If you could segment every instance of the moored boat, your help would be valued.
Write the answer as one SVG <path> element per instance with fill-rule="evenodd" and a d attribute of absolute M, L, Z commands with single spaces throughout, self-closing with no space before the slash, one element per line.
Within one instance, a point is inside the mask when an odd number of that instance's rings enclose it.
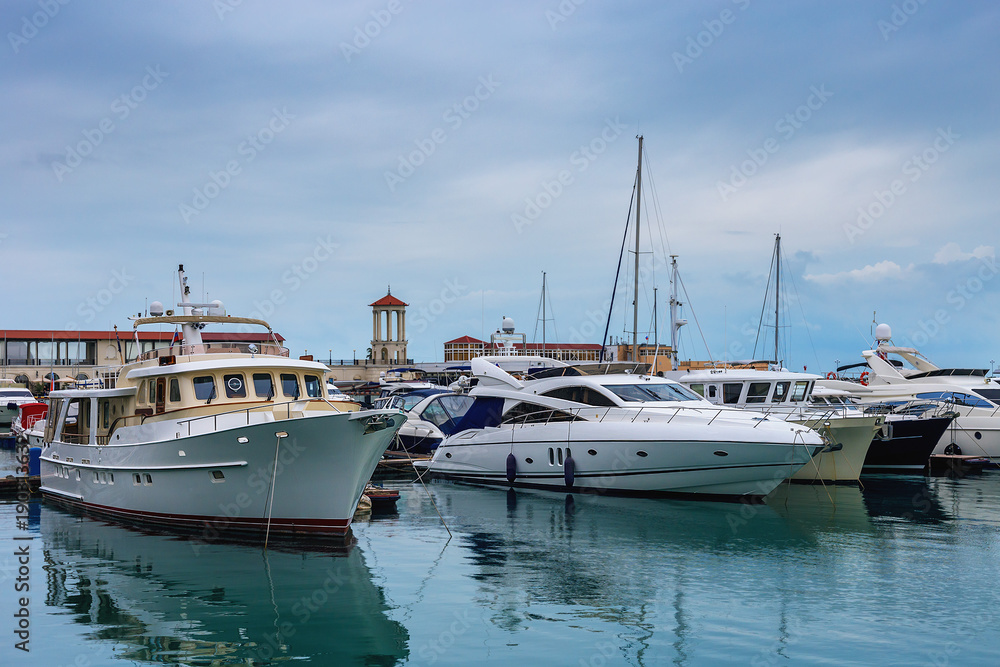
<path fill-rule="evenodd" d="M 472 360 L 472 370 L 479 383 L 469 394 L 475 400 L 458 423 L 457 431 L 440 444 L 431 460 L 418 466 L 437 476 L 468 482 L 629 495 L 686 495 L 706 498 L 764 496 L 808 462 L 828 443 L 811 429 L 761 415 L 711 405 L 674 381 L 632 373 L 588 375 L 583 367 L 561 368 L 521 381 L 479 357 Z"/>
<path fill-rule="evenodd" d="M 47 499 L 114 518 L 215 535 L 223 532 L 286 535 L 302 534 L 341 537 L 347 533 L 355 507 L 382 454 L 406 417 L 397 410 L 349 410 L 328 399 L 324 364 L 291 358 L 280 344 L 204 343 L 199 331 L 211 323 L 271 327 L 262 320 L 225 316 L 219 304 L 191 304 L 182 265 L 179 270 L 182 315 L 164 314 L 161 304 L 151 304 L 150 317 L 135 319 L 134 326 L 181 326 L 184 339 L 176 345 L 147 352 L 120 367 L 112 387 L 52 391 L 41 458 L 42 490 Z"/>

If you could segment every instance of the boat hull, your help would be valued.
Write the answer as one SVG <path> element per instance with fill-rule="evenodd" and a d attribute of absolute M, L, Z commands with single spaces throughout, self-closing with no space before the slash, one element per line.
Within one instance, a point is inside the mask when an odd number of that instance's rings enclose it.
<path fill-rule="evenodd" d="M 626 428 L 618 438 L 602 424 L 588 422 L 565 422 L 520 426 L 507 425 L 462 433 L 447 439 L 441 444 L 427 467 L 430 474 L 459 481 L 621 495 L 682 495 L 706 497 L 764 496 L 805 464 L 822 447 L 817 436 L 813 442 L 749 442 L 723 439 L 704 441 L 691 434 L 678 433 L 676 439 L 665 438 L 662 427 Z M 507 467 L 509 453 L 514 455 L 515 473 L 511 482 Z"/>
<path fill-rule="evenodd" d="M 952 421 L 952 417 L 936 417 L 932 418 L 895 420 L 887 421 L 890 437 L 884 438 L 876 434 L 864 463 L 863 473 L 886 473 L 917 474 L 927 468 L 930 455 Z"/>
<path fill-rule="evenodd" d="M 41 457 L 41 490 L 46 497 L 61 504 L 122 520 L 202 533 L 207 539 L 228 533 L 269 533 L 275 535 L 346 535 L 355 507 L 370 476 L 405 416 L 392 410 L 325 414 L 257 423 L 171 438 L 102 447 L 55 442 L 44 448 Z M 185 430 L 167 423 L 168 427 L 179 435 Z M 121 429 L 126 441 L 130 433 Z"/>
<path fill-rule="evenodd" d="M 849 417 L 826 417 L 818 419 L 794 420 L 795 422 L 812 428 L 825 435 L 832 445 L 825 448 L 791 477 L 791 481 L 805 483 L 857 483 L 861 474 L 874 435 L 881 427 L 884 417 L 878 416 L 853 416 Z"/>
<path fill-rule="evenodd" d="M 969 411 L 955 419 L 939 440 L 932 453 L 936 454 L 959 453 L 965 455 L 984 456 L 989 458 L 993 466 L 1000 466 L 1000 415 L 989 413 L 981 415 Z M 960 451 L 945 451 L 952 444 L 956 444 Z"/>

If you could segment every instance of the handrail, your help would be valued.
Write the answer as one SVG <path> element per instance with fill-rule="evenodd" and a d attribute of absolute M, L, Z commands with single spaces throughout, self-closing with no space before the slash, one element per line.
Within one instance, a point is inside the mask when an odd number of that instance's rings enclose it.
<path fill-rule="evenodd" d="M 173 356 L 185 356 L 224 353 L 289 357 L 290 353 L 289 349 L 281 346 L 267 343 L 222 342 L 224 343 L 205 343 L 198 345 L 177 345 L 170 347 L 153 349 L 143 353 L 138 357 L 138 361 L 142 361 Z M 254 346 L 254 351 L 250 351 L 250 346 Z"/>
<path fill-rule="evenodd" d="M 551 408 L 527 413 L 503 419 L 499 425 L 524 426 L 531 424 L 548 424 L 558 421 L 567 423 L 578 420 L 584 413 L 596 409 L 603 409 L 604 413 L 596 417 L 596 422 L 601 423 L 610 417 L 611 410 L 629 411 L 624 414 L 616 413 L 619 417 L 629 418 L 629 412 L 634 410 L 635 414 L 631 416 L 630 423 L 634 423 L 645 410 L 662 410 L 664 415 L 670 409 L 674 410 L 667 420 L 668 424 L 683 410 L 696 412 L 700 415 L 707 418 L 706 412 L 710 410 L 715 413 L 705 425 L 709 425 L 721 414 L 726 412 L 726 408 L 715 408 L 676 406 L 664 408 L 652 408 L 644 406 L 637 409 L 619 406 L 588 406 L 577 408 Z M 570 415 L 575 419 L 563 420 L 555 420 L 551 418 L 557 414 Z M 542 415 L 547 415 L 544 420 L 537 419 Z M 583 418 L 579 421 L 594 421 L 589 419 Z M 763 416 L 761 421 L 767 418 Z"/>

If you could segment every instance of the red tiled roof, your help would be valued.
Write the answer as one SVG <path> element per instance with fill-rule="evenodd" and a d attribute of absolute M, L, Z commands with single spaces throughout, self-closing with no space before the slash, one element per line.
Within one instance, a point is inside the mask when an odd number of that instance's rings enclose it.
<path fill-rule="evenodd" d="M 485 342 L 481 340 L 468 336 L 464 336 L 450 341 L 446 341 L 445 344 L 460 343 L 472 343 L 485 344 Z"/>
<path fill-rule="evenodd" d="M 390 294 L 388 294 L 370 305 L 371 307 L 378 306 L 406 306 L 408 305 Z"/>

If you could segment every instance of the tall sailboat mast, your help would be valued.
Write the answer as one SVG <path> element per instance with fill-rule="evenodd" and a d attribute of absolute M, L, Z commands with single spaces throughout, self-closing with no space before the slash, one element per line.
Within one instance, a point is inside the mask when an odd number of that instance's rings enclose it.
<path fill-rule="evenodd" d="M 546 274 L 547 273 L 543 272 L 542 297 L 542 323 L 543 333 L 542 356 L 545 356 L 546 342 L 546 317 L 545 306 Z"/>
<path fill-rule="evenodd" d="M 640 227 L 642 154 L 643 135 L 638 135 L 638 162 L 637 175 L 636 198 L 635 239 L 635 254 L 633 306 L 633 362 L 638 363 L 639 358 L 638 351 L 638 305 L 640 242 Z"/>
<path fill-rule="evenodd" d="M 776 278 L 775 285 L 775 325 L 774 354 L 775 364 L 778 369 L 782 368 L 779 356 L 779 324 L 780 302 L 780 267 L 781 263 L 780 246 L 780 233 L 776 235 L 775 254 L 775 274 Z"/>

